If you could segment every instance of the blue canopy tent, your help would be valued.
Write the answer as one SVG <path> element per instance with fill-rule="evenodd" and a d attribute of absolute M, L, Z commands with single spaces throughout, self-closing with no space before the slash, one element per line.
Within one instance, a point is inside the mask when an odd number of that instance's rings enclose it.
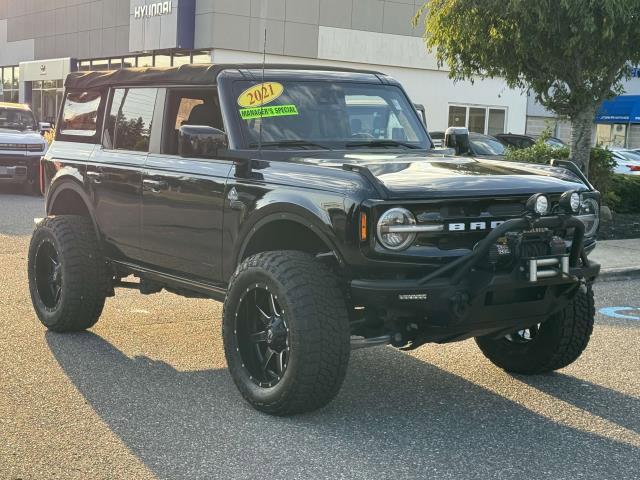
<path fill-rule="evenodd" d="M 605 100 L 599 109 L 596 114 L 595 123 L 640 123 L 640 95 L 622 95 L 609 100 Z"/>

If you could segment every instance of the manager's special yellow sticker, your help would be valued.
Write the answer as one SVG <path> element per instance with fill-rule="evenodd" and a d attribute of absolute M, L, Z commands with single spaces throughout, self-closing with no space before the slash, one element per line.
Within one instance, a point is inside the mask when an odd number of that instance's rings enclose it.
<path fill-rule="evenodd" d="M 239 106 L 247 108 L 263 106 L 277 99 L 283 92 L 284 88 L 282 84 L 275 82 L 267 82 L 249 87 L 240 94 L 237 101 Z"/>

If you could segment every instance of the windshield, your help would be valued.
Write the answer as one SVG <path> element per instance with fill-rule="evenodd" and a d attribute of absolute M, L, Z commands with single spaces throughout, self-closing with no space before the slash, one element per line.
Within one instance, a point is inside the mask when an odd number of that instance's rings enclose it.
<path fill-rule="evenodd" d="M 486 136 L 470 136 L 469 140 L 472 147 L 473 153 L 477 155 L 504 155 L 505 151 L 505 146 L 501 142 L 496 139 L 492 137 Z"/>
<path fill-rule="evenodd" d="M 26 110 L 17 108 L 4 107 L 0 107 L 0 128 L 19 130 L 37 130 L 37 126 L 33 114 L 30 110 Z"/>
<path fill-rule="evenodd" d="M 236 82 L 235 93 L 245 143 L 248 148 L 257 149 L 260 142 L 263 148 L 278 147 L 290 148 L 341 149 L 394 148 L 429 148 L 430 144 L 413 106 L 408 101 L 402 90 L 394 86 L 339 82 L 311 82 L 301 81 L 265 82 L 262 87 L 254 82 Z M 260 103 L 264 98 L 264 107 L 261 112 Z"/>

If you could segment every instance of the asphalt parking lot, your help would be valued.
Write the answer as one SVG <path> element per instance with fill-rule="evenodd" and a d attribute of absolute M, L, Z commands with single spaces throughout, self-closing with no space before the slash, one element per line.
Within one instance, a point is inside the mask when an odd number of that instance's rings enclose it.
<path fill-rule="evenodd" d="M 289 418 L 273 418 L 252 410 L 241 398 L 226 370 L 220 335 L 221 305 L 212 301 L 184 299 L 167 293 L 145 296 L 121 290 L 107 302 L 101 321 L 87 333 L 63 335 L 48 333 L 37 320 L 31 308 L 26 279 L 26 256 L 33 217 L 43 216 L 42 199 L 15 194 L 11 189 L 1 188 L 0 201 L 0 479 L 227 479 L 232 478 L 379 479 L 393 478 L 484 479 L 640 479 L 640 280 L 596 284 L 597 308 L 616 307 L 598 315 L 591 343 L 577 363 L 555 374 L 536 377 L 511 376 L 491 365 L 471 341 L 446 346 L 428 345 L 407 354 L 385 346 L 353 353 L 348 375 L 339 397 L 321 412 Z"/>

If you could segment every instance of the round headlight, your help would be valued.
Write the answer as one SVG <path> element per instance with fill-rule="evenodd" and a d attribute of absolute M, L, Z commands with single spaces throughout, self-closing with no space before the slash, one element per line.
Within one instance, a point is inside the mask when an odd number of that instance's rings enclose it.
<path fill-rule="evenodd" d="M 541 195 L 536 198 L 534 209 L 537 214 L 542 215 L 546 213 L 547 213 L 548 207 L 548 200 L 546 196 L 542 195 Z"/>
<path fill-rule="evenodd" d="M 582 200 L 578 217 L 585 225 L 585 236 L 590 237 L 594 236 L 596 234 L 599 224 L 599 206 L 597 200 L 593 198 L 587 198 Z"/>
<path fill-rule="evenodd" d="M 412 244 L 416 236 L 415 232 L 411 231 L 411 227 L 415 225 L 416 221 L 414 216 L 409 210 L 402 208 L 392 208 L 384 213 L 380 218 L 378 222 L 377 229 L 378 239 L 385 248 L 392 250 L 403 250 Z"/>

